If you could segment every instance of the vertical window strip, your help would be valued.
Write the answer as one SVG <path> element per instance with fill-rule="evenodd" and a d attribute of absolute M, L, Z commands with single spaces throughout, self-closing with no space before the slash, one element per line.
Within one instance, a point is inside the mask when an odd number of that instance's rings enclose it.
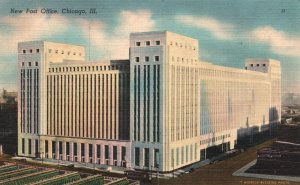
<path fill-rule="evenodd" d="M 157 76 L 158 76 L 157 81 L 157 142 L 160 142 L 160 134 L 159 136 L 160 129 L 160 125 L 159 127 L 160 121 L 160 103 L 159 105 L 160 101 L 160 65 L 156 66 L 158 67 Z"/>
<path fill-rule="evenodd" d="M 143 141 L 146 141 L 146 115 L 147 117 L 146 113 L 147 109 L 146 111 L 146 84 L 147 86 L 146 78 L 147 70 L 146 65 L 142 66 L 144 67 L 143 74 L 144 77 L 143 82 L 143 87 L 144 85 L 143 90 Z"/>
<path fill-rule="evenodd" d="M 134 69 L 134 141 L 138 140 L 137 139 L 136 129 L 137 119 L 137 104 L 136 106 L 137 100 L 136 102 L 137 96 L 137 69 L 135 64 Z"/>
<path fill-rule="evenodd" d="M 156 98 L 157 96 L 156 97 L 157 90 L 156 86 L 157 80 L 157 76 L 156 72 L 157 73 L 156 69 L 157 69 L 156 67 L 158 66 L 154 65 L 153 73 L 154 71 L 153 78 L 154 82 L 153 83 L 153 141 L 156 142 Z"/>
<path fill-rule="evenodd" d="M 147 76 L 147 141 L 150 142 L 150 65 L 148 65 Z"/>

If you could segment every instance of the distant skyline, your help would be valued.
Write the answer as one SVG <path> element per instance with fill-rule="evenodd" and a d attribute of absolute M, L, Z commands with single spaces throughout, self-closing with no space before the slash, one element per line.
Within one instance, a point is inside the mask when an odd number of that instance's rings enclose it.
<path fill-rule="evenodd" d="M 1 0 L 0 6 L 0 89 L 16 90 L 17 68 L 17 43 L 22 41 L 39 40 L 45 40 L 77 44 L 85 46 L 87 55 L 90 44 L 91 60 L 112 59 L 128 59 L 128 44 L 129 33 L 143 31 L 166 30 L 183 34 L 198 39 L 200 46 L 200 59 L 214 64 L 233 67 L 244 68 L 245 58 L 271 58 L 281 61 L 283 92 L 300 92 L 300 23 L 300 1 L 294 0 L 278 1 L 264 1 L 250 0 L 240 1 L 236 0 L 222 1 L 215 0 L 185 1 L 173 1 L 169 0 L 145 1 L 97 1 L 93 0 L 81 1 L 76 0 L 60 1 L 37 1 L 33 0 L 22 2 L 14 0 Z M 91 8 L 96 8 L 97 14 L 62 14 L 61 9 L 78 10 L 84 10 L 88 12 Z M 12 8 L 17 10 L 36 9 L 38 13 L 11 13 Z M 43 14 L 39 12 L 44 9 L 58 10 L 59 14 Z"/>

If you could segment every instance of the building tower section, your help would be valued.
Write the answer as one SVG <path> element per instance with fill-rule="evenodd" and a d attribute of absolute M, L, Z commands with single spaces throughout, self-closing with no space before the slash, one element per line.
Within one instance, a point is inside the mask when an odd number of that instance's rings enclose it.
<path fill-rule="evenodd" d="M 18 43 L 18 66 L 19 70 L 18 85 L 18 106 L 18 147 L 18 155 L 26 154 L 26 156 L 34 157 L 39 151 L 40 142 L 39 141 L 40 136 L 47 134 L 45 125 L 46 119 L 45 115 L 46 109 L 46 96 L 47 92 L 45 75 L 49 64 L 56 62 L 61 62 L 66 59 L 73 60 L 85 60 L 85 52 L 82 46 L 69 45 L 65 44 L 42 41 L 33 41 L 29 42 Z"/>

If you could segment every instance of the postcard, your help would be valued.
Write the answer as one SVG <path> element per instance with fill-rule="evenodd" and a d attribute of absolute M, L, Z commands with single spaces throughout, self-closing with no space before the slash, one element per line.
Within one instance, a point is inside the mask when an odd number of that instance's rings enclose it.
<path fill-rule="evenodd" d="M 35 184 L 77 183 L 92 184 L 295 184 L 300 182 L 300 167 L 299 154 L 300 68 L 300 0 L 251 1 L 167 0 L 141 1 L 101 0 L 31 1 L 1 0 L 0 5 L 0 176 L 0 183 L 7 184 L 24 182 Z"/>

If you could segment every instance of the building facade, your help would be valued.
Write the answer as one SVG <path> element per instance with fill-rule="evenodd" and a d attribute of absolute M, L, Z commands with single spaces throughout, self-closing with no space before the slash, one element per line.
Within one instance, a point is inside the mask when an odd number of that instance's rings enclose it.
<path fill-rule="evenodd" d="M 18 53 L 20 74 L 19 83 L 19 156 L 35 157 L 36 153 L 43 154 L 48 158 L 120 166 L 137 169 L 148 170 L 171 171 L 207 158 L 207 149 L 216 146 L 221 146 L 223 152 L 233 148 L 238 138 L 247 135 L 255 130 L 259 132 L 270 128 L 272 124 L 280 121 L 281 103 L 281 73 L 280 62 L 270 59 L 247 59 L 244 69 L 239 69 L 219 66 L 199 60 L 199 46 L 197 40 L 189 37 L 166 31 L 132 33 L 130 37 L 129 60 L 116 60 L 96 62 L 85 62 L 84 47 L 46 42 L 30 42 L 20 43 Z"/>

